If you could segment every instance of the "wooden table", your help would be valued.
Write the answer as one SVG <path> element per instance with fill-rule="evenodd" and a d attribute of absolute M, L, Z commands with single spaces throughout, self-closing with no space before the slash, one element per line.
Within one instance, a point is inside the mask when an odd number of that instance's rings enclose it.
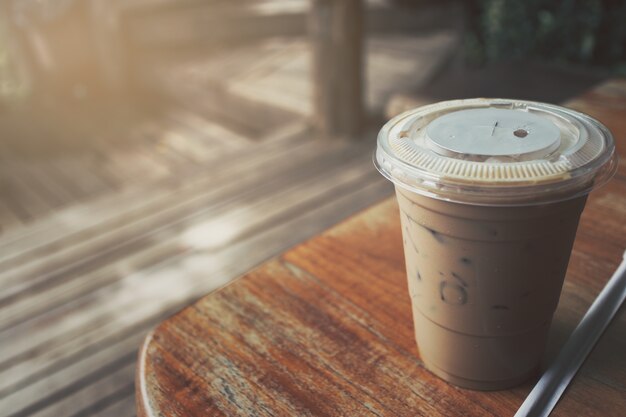
<path fill-rule="evenodd" d="M 229 285 L 209 295 L 162 323 L 148 336 L 141 351 L 137 377 L 138 408 L 140 416 L 304 416 L 308 415 L 393 416 L 512 416 L 533 386 L 533 380 L 511 391 L 479 392 L 460 389 L 441 381 L 425 369 L 414 342 L 397 207 L 390 198 L 268 262 Z M 553 324 L 546 362 L 557 352 L 620 261 L 626 244 L 626 168 L 623 162 L 615 179 L 591 195 L 580 225 L 560 303 Z M 621 310 L 555 409 L 553 416 L 623 416 L 626 404 L 626 310 Z M 607 124 L 615 134 L 622 160 L 626 160 L 626 81 L 615 80 L 567 104 L 591 114 Z"/>

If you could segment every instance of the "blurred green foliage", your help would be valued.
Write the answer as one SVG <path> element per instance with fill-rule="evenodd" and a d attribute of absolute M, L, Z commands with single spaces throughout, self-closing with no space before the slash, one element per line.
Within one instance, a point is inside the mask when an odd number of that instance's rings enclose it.
<path fill-rule="evenodd" d="M 473 0 L 470 7 L 470 32 L 466 46 L 467 57 L 470 63 L 479 64 L 497 61 L 531 57 L 560 63 L 607 68 L 612 71 L 626 75 L 626 0 L 524 0 Z"/>

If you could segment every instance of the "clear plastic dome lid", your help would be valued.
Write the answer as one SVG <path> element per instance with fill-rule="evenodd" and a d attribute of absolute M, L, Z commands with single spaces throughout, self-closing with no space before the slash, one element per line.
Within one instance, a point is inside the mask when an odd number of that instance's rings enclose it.
<path fill-rule="evenodd" d="M 617 169 L 617 159 L 612 135 L 601 123 L 586 115 L 559 106 L 527 101 L 483 98 L 442 102 L 408 111 L 390 120 L 379 132 L 375 161 L 378 170 L 397 185 L 411 191 L 436 198 L 468 204 L 493 205 L 528 205 L 568 199 L 585 194 L 609 180 Z"/>

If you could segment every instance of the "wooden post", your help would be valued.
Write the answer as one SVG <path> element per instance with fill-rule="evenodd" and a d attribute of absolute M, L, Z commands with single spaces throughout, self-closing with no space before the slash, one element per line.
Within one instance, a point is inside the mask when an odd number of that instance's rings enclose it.
<path fill-rule="evenodd" d="M 363 7 L 362 0 L 313 0 L 310 18 L 310 33 L 313 55 L 314 118 L 316 126 L 325 134 L 332 136 L 353 136 L 360 132 L 363 116 Z"/>

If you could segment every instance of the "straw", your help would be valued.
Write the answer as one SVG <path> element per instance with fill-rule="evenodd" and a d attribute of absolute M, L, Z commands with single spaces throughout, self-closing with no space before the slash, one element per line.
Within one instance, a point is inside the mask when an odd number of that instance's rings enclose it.
<path fill-rule="evenodd" d="M 547 417 L 551 412 L 576 373 L 581 366 L 620 307 L 626 297 L 626 251 L 624 253 L 622 262 L 593 303 L 556 358 L 535 386 L 514 417 Z"/>

